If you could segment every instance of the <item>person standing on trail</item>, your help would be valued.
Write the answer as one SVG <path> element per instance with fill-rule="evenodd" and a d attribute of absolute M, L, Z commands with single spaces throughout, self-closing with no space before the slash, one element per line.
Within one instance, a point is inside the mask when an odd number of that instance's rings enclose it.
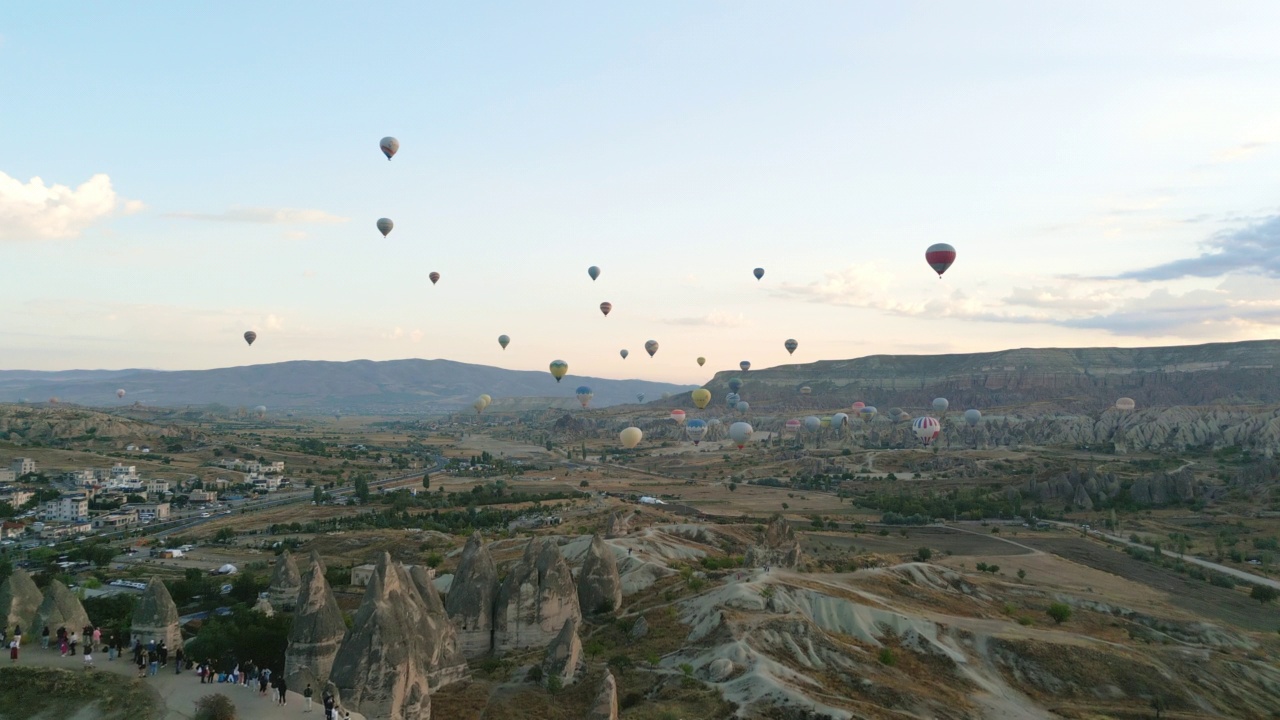
<path fill-rule="evenodd" d="M 303 694 L 305 701 L 305 707 L 304 712 L 311 712 L 312 706 L 313 689 L 310 683 L 308 683 L 305 688 Z"/>
<path fill-rule="evenodd" d="M 102 637 L 101 629 L 97 627 L 93 627 L 92 634 L 93 644 L 96 648 L 101 642 L 101 635 Z"/>
<path fill-rule="evenodd" d="M 258 684 L 259 696 L 266 697 L 269 679 L 269 673 L 264 669 L 259 673 L 258 680 Z"/>
<path fill-rule="evenodd" d="M 17 643 L 20 648 L 21 646 L 22 633 L 22 629 L 19 624 L 15 624 L 13 634 L 13 641 Z"/>
<path fill-rule="evenodd" d="M 277 681 L 276 687 L 278 694 L 278 699 L 277 701 L 279 705 L 283 706 L 287 704 L 287 686 L 285 677 L 282 674 Z"/>
<path fill-rule="evenodd" d="M 11 663 L 15 663 L 18 661 L 19 653 L 19 646 L 16 640 L 10 642 L 9 648 L 10 652 Z"/>
<path fill-rule="evenodd" d="M 49 628 L 46 624 L 43 628 L 41 636 L 41 641 L 42 649 L 48 649 L 49 645 L 49 640 L 50 632 Z"/>
<path fill-rule="evenodd" d="M 84 669 L 87 671 L 93 668 L 94 664 L 92 653 L 93 649 L 93 645 L 87 641 L 83 647 L 83 661 Z"/>
<path fill-rule="evenodd" d="M 181 674 L 185 660 L 185 654 L 184 649 L 181 644 L 180 644 L 175 653 L 175 674 Z"/>
<path fill-rule="evenodd" d="M 335 700 L 332 694 L 326 689 L 323 695 L 322 700 L 324 711 L 325 720 L 334 720 L 334 714 L 336 706 Z"/>

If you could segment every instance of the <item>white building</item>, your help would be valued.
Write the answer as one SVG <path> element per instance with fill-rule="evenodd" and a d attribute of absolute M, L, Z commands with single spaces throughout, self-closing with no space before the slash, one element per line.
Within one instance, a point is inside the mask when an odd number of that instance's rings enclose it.
<path fill-rule="evenodd" d="M 246 481 L 252 484 L 256 490 L 262 490 L 268 492 L 273 492 L 279 490 L 281 478 L 277 475 L 261 475 L 256 473 L 249 476 Z"/>
<path fill-rule="evenodd" d="M 157 496 L 170 492 L 170 485 L 169 481 L 161 479 L 154 479 L 146 482 L 146 491 L 149 496 Z"/>
<path fill-rule="evenodd" d="M 16 458 L 11 461 L 10 469 L 18 478 L 31 473 L 35 473 L 37 469 L 36 462 L 30 458 Z"/>
<path fill-rule="evenodd" d="M 69 471 L 63 476 L 67 481 L 79 487 L 83 487 L 95 484 L 97 479 L 95 471 L 91 469 Z"/>
<path fill-rule="evenodd" d="M 0 469 L 0 483 L 11 483 L 16 481 L 16 475 L 11 469 Z"/>
<path fill-rule="evenodd" d="M 67 495 L 55 500 L 46 502 L 44 506 L 44 516 L 46 520 L 65 522 L 76 522 L 88 517 L 88 498 L 84 495 Z"/>
<path fill-rule="evenodd" d="M 110 470 L 110 478 L 114 480 L 137 480 L 137 475 L 136 466 L 132 465 L 127 466 L 121 463 L 115 463 Z"/>

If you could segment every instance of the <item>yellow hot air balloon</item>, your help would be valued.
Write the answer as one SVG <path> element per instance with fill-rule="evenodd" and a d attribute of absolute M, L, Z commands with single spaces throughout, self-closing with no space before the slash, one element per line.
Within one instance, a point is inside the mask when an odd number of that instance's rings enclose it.
<path fill-rule="evenodd" d="M 550 372 L 558 383 L 568 373 L 568 364 L 562 360 L 555 360 L 549 365 Z"/>
<path fill-rule="evenodd" d="M 697 363 L 700 367 L 705 365 L 706 359 L 705 357 L 699 356 L 697 359 Z"/>
<path fill-rule="evenodd" d="M 691 393 L 691 397 L 694 404 L 698 409 L 704 409 L 710 402 L 712 398 L 711 392 L 705 388 L 700 388 L 695 390 Z"/>
<path fill-rule="evenodd" d="M 486 406 L 492 403 L 492 397 L 488 394 L 483 394 L 479 396 L 484 402 Z"/>
<path fill-rule="evenodd" d="M 643 437 L 643 431 L 636 427 L 628 427 L 620 432 L 619 437 L 622 444 L 625 448 L 632 448 L 636 447 Z"/>

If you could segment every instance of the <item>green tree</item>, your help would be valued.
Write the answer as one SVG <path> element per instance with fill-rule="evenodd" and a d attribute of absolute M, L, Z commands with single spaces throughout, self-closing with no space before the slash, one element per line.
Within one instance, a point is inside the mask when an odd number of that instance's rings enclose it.
<path fill-rule="evenodd" d="M 927 547 L 921 547 L 916 551 L 915 558 L 916 562 L 928 562 L 932 556 L 932 550 Z"/>
<path fill-rule="evenodd" d="M 323 501 L 324 495 L 322 490 L 320 486 L 315 486 L 313 489 L 313 502 L 318 505 Z"/>
<path fill-rule="evenodd" d="M 363 504 L 368 502 L 370 495 L 369 485 L 367 479 L 362 475 L 357 475 L 354 479 L 353 484 L 355 497 Z"/>
<path fill-rule="evenodd" d="M 1017 577 L 1021 580 L 1025 580 L 1026 574 L 1025 569 L 1019 569 L 1017 572 Z"/>
<path fill-rule="evenodd" d="M 1276 589 L 1269 586 L 1259 585 L 1254 585 L 1250 593 L 1250 597 L 1264 604 L 1274 601 L 1280 594 Z"/>
<path fill-rule="evenodd" d="M 422 481 L 422 488 L 430 490 L 430 474 L 424 474 Z"/>
<path fill-rule="evenodd" d="M 1051 604 L 1046 613 L 1054 620 L 1055 624 L 1060 624 L 1071 618 L 1072 612 L 1070 606 L 1064 603 L 1059 602 Z"/>

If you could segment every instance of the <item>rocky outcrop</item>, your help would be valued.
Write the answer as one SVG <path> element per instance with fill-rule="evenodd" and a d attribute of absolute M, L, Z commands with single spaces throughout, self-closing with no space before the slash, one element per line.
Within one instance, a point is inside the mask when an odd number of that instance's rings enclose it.
<path fill-rule="evenodd" d="M 1077 486 L 1073 499 L 1073 504 L 1077 507 L 1086 510 L 1093 510 L 1094 504 L 1085 485 L 1082 484 Z"/>
<path fill-rule="evenodd" d="M 408 575 L 422 602 L 426 620 L 420 629 L 424 636 L 429 681 L 431 689 L 439 689 L 453 683 L 465 680 L 470 676 L 466 658 L 460 648 L 456 629 L 446 615 L 443 604 L 433 584 L 434 571 L 420 566 L 416 566 L 408 570 Z"/>
<path fill-rule="evenodd" d="M 499 652 L 532 647 L 544 647 L 554 639 L 569 619 L 581 620 L 576 587 L 571 573 L 556 543 L 540 538 L 534 538 L 529 543 L 521 560 L 509 570 L 499 591 L 494 612 L 494 651 Z"/>
<path fill-rule="evenodd" d="M 744 558 L 744 564 L 753 567 L 771 566 L 796 567 L 802 562 L 803 556 L 800 543 L 793 529 L 781 515 L 774 515 L 765 529 L 762 544 L 749 547 Z"/>
<path fill-rule="evenodd" d="M 46 589 L 32 628 L 50 627 L 52 637 L 60 626 L 69 631 L 81 632 L 84 627 L 90 625 L 90 620 L 79 599 L 61 581 L 53 580 Z"/>
<path fill-rule="evenodd" d="M 633 640 L 637 640 L 646 636 L 649 632 L 649 626 L 645 617 L 641 615 L 635 622 L 629 632 L 629 637 Z"/>
<path fill-rule="evenodd" d="M 313 554 L 307 572 L 302 578 L 301 589 L 290 629 L 285 659 L 285 671 L 288 687 L 303 688 L 309 683 L 315 688 L 323 688 L 328 679 L 341 642 L 347 630 L 343 615 L 324 574 L 323 565 L 317 556 Z"/>
<path fill-rule="evenodd" d="M 297 603 L 302 583 L 299 571 L 290 553 L 286 549 L 277 560 L 268 589 L 268 597 L 271 607 L 282 611 L 291 612 Z"/>
<path fill-rule="evenodd" d="M 25 570 L 17 567 L 12 573 L 0 586 L 0 619 L 6 632 L 11 633 L 16 625 L 21 628 L 26 638 L 38 637 L 42 626 L 36 626 L 36 617 L 43 598 L 38 588 Z"/>
<path fill-rule="evenodd" d="M 630 533 L 633 515 L 632 513 L 619 511 L 614 511 L 610 516 L 607 522 L 605 532 L 605 537 L 612 539 L 624 536 Z"/>
<path fill-rule="evenodd" d="M 622 605 L 622 584 L 615 556 L 611 547 L 598 534 L 593 536 L 578 577 L 577 588 L 579 606 L 584 614 L 604 613 L 617 611 Z"/>
<path fill-rule="evenodd" d="M 275 614 L 275 610 L 270 601 L 264 597 L 259 597 L 253 606 L 252 610 L 267 617 L 273 617 Z"/>
<path fill-rule="evenodd" d="M 579 624 L 577 619 L 571 617 L 564 624 L 556 638 L 548 648 L 542 667 L 544 682 L 550 682 L 553 677 L 557 678 L 562 686 L 568 686 L 575 681 L 579 672 L 583 667 L 583 652 L 581 640 L 578 631 Z"/>
<path fill-rule="evenodd" d="M 479 532 L 475 532 L 470 537 L 464 549 L 444 604 L 448 617 L 456 629 L 459 645 L 465 657 L 474 658 L 489 652 L 493 641 L 493 619 L 494 605 L 499 589 L 497 572 L 491 556 Z"/>
<path fill-rule="evenodd" d="M 163 641 L 168 648 L 176 648 L 181 646 L 180 616 L 176 606 L 167 588 L 159 578 L 152 576 L 133 613 L 131 625 L 131 635 L 133 640 L 145 644 Z"/>
<path fill-rule="evenodd" d="M 600 687 L 587 715 L 585 720 L 619 720 L 619 707 L 617 683 L 611 671 L 607 671 L 601 682 Z"/>
<path fill-rule="evenodd" d="M 331 680 L 337 688 L 341 706 L 354 709 L 367 717 L 391 720 L 430 720 L 431 712 L 426 647 L 421 629 L 427 621 L 425 607 L 406 571 L 392 562 L 389 554 L 383 553 L 371 578 L 352 627 L 345 636 L 333 665 Z"/>

